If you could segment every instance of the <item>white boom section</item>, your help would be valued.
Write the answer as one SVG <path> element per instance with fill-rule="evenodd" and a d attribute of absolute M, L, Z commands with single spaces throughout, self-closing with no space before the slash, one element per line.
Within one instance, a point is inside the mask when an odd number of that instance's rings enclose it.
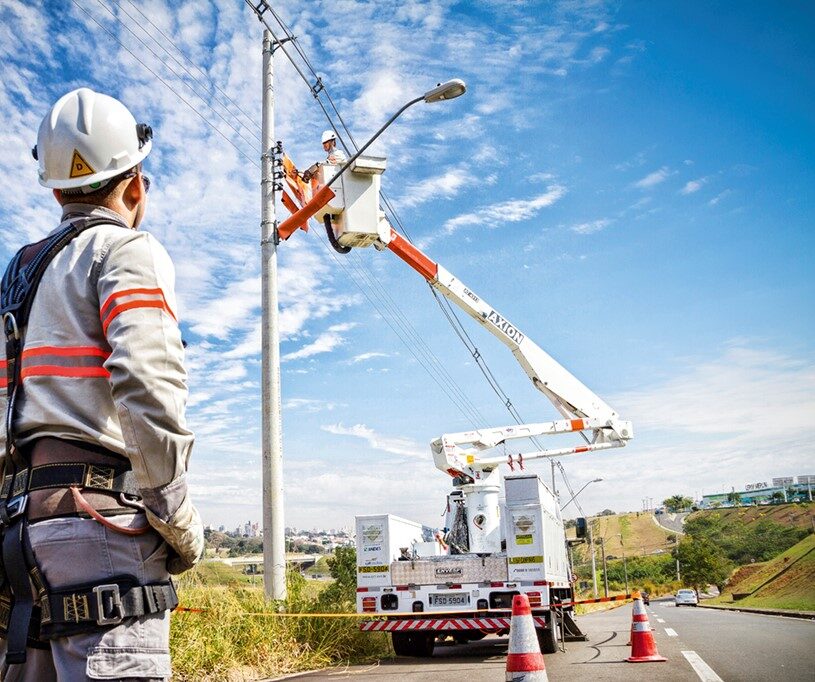
<path fill-rule="evenodd" d="M 445 435 L 432 444 L 436 466 L 455 476 L 457 472 L 466 473 L 476 479 L 482 478 L 477 472 L 489 472 L 498 466 L 498 458 L 477 458 L 475 453 L 499 445 L 510 439 L 583 431 L 592 431 L 589 443 L 576 447 L 542 451 L 525 455 L 526 459 L 555 456 L 624 446 L 634 435 L 631 422 L 621 420 L 614 410 L 488 303 L 447 270 L 433 261 L 391 228 L 389 242 L 379 247 L 390 249 L 427 279 L 432 286 L 483 326 L 509 348 L 536 388 L 544 394 L 567 420 L 525 425 L 518 425 Z M 460 446 L 468 444 L 474 448 L 465 450 Z"/>

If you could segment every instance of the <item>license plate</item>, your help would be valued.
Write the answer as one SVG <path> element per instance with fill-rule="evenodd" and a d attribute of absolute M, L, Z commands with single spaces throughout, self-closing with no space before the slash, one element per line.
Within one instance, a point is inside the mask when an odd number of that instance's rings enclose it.
<path fill-rule="evenodd" d="M 464 606 L 468 606 L 470 602 L 470 595 L 467 593 L 452 593 L 448 594 L 429 594 L 429 602 L 430 606 L 437 607 Z"/>

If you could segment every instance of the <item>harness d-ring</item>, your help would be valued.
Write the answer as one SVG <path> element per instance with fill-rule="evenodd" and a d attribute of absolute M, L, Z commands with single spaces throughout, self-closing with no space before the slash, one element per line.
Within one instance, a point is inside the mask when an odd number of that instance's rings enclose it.
<path fill-rule="evenodd" d="M 13 333 L 10 335 L 16 340 L 20 340 L 20 335 L 19 330 L 16 319 L 13 313 L 8 312 L 3 315 L 4 328 L 10 321 L 11 325 L 11 329 Z"/>

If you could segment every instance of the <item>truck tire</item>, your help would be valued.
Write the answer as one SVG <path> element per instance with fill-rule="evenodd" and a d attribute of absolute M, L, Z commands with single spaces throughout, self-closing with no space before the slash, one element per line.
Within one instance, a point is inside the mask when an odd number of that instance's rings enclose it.
<path fill-rule="evenodd" d="M 536 630 L 541 653 L 546 654 L 553 654 L 558 651 L 557 628 L 557 620 L 553 613 L 551 612 L 546 614 L 546 628 Z"/>
<path fill-rule="evenodd" d="M 435 633 L 431 632 L 392 632 L 391 635 L 394 652 L 399 656 L 426 658 L 432 657 L 435 646 Z"/>
<path fill-rule="evenodd" d="M 435 645 L 436 636 L 434 632 L 418 632 L 413 634 L 414 640 L 414 657 L 429 658 L 433 656 Z"/>

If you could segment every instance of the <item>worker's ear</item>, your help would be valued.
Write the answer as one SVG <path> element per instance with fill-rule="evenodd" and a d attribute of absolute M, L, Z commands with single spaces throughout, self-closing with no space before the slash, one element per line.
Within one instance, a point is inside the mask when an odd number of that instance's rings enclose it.
<path fill-rule="evenodd" d="M 144 191 L 141 179 L 138 175 L 129 179 L 128 183 L 124 189 L 122 196 L 122 200 L 128 210 L 132 210 L 144 199 Z"/>

